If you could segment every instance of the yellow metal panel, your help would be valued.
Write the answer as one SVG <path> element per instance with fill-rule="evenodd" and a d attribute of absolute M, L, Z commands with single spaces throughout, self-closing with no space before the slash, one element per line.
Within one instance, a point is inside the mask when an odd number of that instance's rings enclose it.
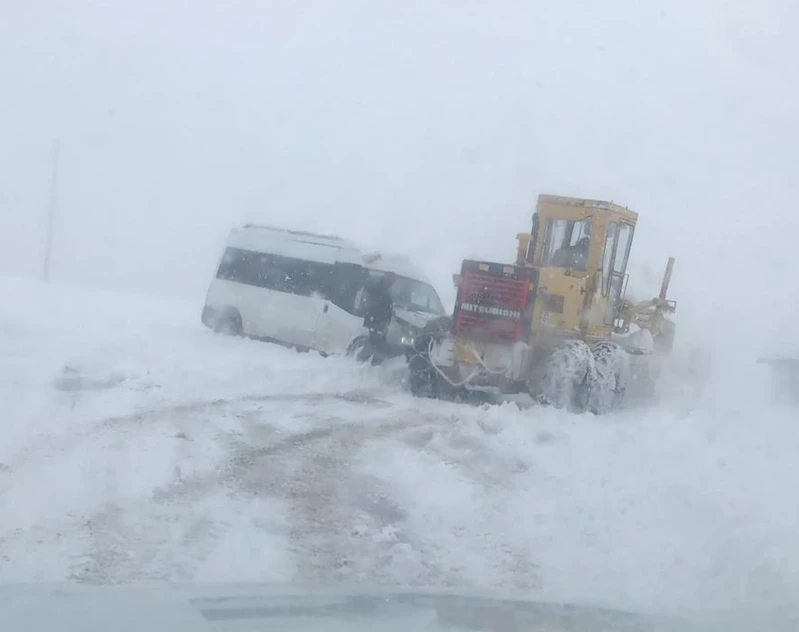
<path fill-rule="evenodd" d="M 538 196 L 537 204 L 539 208 L 545 206 L 550 208 L 555 207 L 562 211 L 567 211 L 567 209 L 578 214 L 583 213 L 587 215 L 594 214 L 598 211 L 602 211 L 614 214 L 623 218 L 633 223 L 636 223 L 638 214 L 630 209 L 610 201 L 542 194 Z"/>

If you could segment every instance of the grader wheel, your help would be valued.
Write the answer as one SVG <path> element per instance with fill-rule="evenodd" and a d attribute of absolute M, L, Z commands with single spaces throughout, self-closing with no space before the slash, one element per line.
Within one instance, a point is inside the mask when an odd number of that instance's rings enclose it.
<path fill-rule="evenodd" d="M 575 411 L 581 411 L 585 409 L 586 390 L 592 379 L 594 372 L 594 356 L 586 343 L 579 340 L 570 340 L 557 347 L 545 361 L 545 365 L 539 388 L 538 401 L 543 404 Z"/>
<path fill-rule="evenodd" d="M 606 414 L 618 408 L 624 400 L 627 387 L 629 382 L 630 370 L 629 357 L 626 351 L 619 345 L 611 342 L 604 341 L 596 344 L 593 349 L 592 353 L 594 360 L 594 372 L 588 385 L 586 406 L 587 410 L 599 415 Z"/>

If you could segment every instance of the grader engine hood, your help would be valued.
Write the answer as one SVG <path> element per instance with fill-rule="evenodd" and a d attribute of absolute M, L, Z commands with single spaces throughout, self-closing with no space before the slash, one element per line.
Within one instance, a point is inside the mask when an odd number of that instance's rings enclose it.
<path fill-rule="evenodd" d="M 538 273 L 536 269 L 503 264 L 466 260 L 462 265 L 458 292 L 453 317 L 455 335 L 460 338 L 486 342 L 511 344 L 525 338 L 529 330 L 530 309 L 537 282 Z"/>

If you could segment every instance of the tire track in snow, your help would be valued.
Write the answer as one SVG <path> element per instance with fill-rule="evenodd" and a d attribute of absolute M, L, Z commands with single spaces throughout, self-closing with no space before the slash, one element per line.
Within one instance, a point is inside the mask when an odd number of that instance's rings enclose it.
<path fill-rule="evenodd" d="M 435 454 L 435 447 L 419 440 L 419 436 L 458 437 L 456 418 L 431 411 L 419 412 L 413 399 L 398 405 L 361 393 L 327 393 L 306 395 L 259 396 L 220 401 L 208 412 L 203 402 L 105 420 L 93 428 L 106 432 L 151 420 L 170 421 L 191 434 L 192 424 L 207 424 L 217 414 L 239 417 L 240 429 L 220 436 L 228 455 L 209 471 L 185 476 L 176 471 L 173 480 L 154 490 L 151 496 L 100 507 L 88 520 L 71 523 L 66 529 L 84 542 L 84 550 L 70 561 L 69 579 L 84 583 L 117 583 L 146 580 L 190 580 L 195 578 L 235 526 L 249 520 L 250 527 L 285 540 L 296 562 L 296 580 L 303 582 L 382 582 L 415 585 L 462 585 L 469 582 L 455 565 L 447 563 L 446 543 L 432 541 L 425 533 L 415 532 L 409 511 L 392 497 L 390 482 L 356 471 L 354 465 L 363 447 L 384 440 L 404 442 Z M 501 566 L 514 576 L 513 585 L 525 587 L 535 583 L 535 567 L 526 556 L 497 540 L 487 544 L 497 549 Z M 437 455 L 487 489 L 498 482 L 481 473 L 481 457 L 491 453 L 472 444 L 473 458 L 464 466 L 444 450 Z M 267 514 L 253 516 L 249 506 L 257 499 L 274 499 L 287 510 L 287 524 L 278 524 Z M 332 401 L 341 403 L 339 415 L 357 415 L 357 421 L 342 421 L 341 416 L 330 416 Z M 304 417 L 303 431 L 292 431 L 286 417 Z M 284 403 L 294 401 L 308 405 L 286 412 Z M 278 427 L 270 424 L 270 416 L 281 417 Z M 252 403 L 267 403 L 267 408 L 252 407 Z"/>
<path fill-rule="evenodd" d="M 415 532 L 410 514 L 414 509 L 405 507 L 391 496 L 391 483 L 355 470 L 355 462 L 362 448 L 384 440 L 406 442 L 415 434 L 423 433 L 448 435 L 457 425 L 452 417 L 419 413 L 416 409 L 392 410 L 387 420 L 370 419 L 365 422 L 333 424 L 331 419 L 324 429 L 303 435 L 302 440 L 294 440 L 293 450 L 299 453 L 302 468 L 292 468 L 292 460 L 265 460 L 266 452 L 251 452 L 241 463 L 246 487 L 258 495 L 276 495 L 289 501 L 291 508 L 291 539 L 300 554 L 299 573 L 304 581 L 369 581 L 423 585 L 462 585 L 470 580 L 463 577 L 458 568 L 446 563 L 453 558 L 423 533 Z M 474 533 L 473 525 L 466 525 L 470 537 L 476 537 L 498 552 L 497 560 L 504 576 L 511 575 L 513 586 L 527 588 L 538 584 L 537 568 L 528 552 L 487 534 Z M 489 504 L 496 481 L 480 476 L 484 463 L 476 460 L 465 467 L 473 481 L 482 484 Z M 283 455 L 283 446 L 273 446 L 268 455 Z M 485 448 L 481 454 L 497 461 L 502 460 Z M 506 471 L 519 472 L 518 464 L 505 465 Z"/>
<path fill-rule="evenodd" d="M 404 444 L 419 454 L 427 454 L 444 464 L 461 478 L 476 486 L 482 496 L 480 506 L 492 507 L 489 515 L 501 516 L 503 504 L 511 501 L 515 493 L 518 476 L 527 473 L 529 465 L 520 459 L 508 460 L 507 456 L 496 453 L 486 440 L 494 431 L 477 420 L 476 427 L 455 417 L 451 417 L 405 434 L 402 438 Z M 539 569 L 530 550 L 521 545 L 503 540 L 499 533 L 484 532 L 479 525 L 482 516 L 474 516 L 466 525 L 454 526 L 453 536 L 460 538 L 473 538 L 478 549 L 496 560 L 495 570 L 499 570 L 505 584 L 509 584 L 515 588 L 526 589 L 540 586 Z M 436 556 L 434 543 L 429 555 Z"/>
<path fill-rule="evenodd" d="M 356 403 L 371 403 L 388 406 L 393 405 L 388 402 L 377 398 L 378 391 L 353 391 L 344 392 L 285 394 L 255 394 L 232 398 L 223 398 L 178 404 L 141 411 L 127 415 L 103 417 L 78 424 L 68 434 L 53 436 L 45 434 L 36 436 L 36 445 L 25 447 L 13 457 L 0 464 L 0 474 L 10 474 L 36 458 L 45 457 L 53 453 L 64 452 L 89 437 L 93 437 L 102 432 L 115 431 L 120 428 L 135 427 L 148 423 L 157 423 L 192 414 L 220 414 L 236 412 L 236 407 L 244 404 L 264 402 L 292 402 L 321 403 L 327 401 L 340 401 Z"/>
<path fill-rule="evenodd" d="M 70 563 L 69 581 L 93 584 L 113 584 L 157 580 L 170 581 L 191 580 L 197 571 L 213 552 L 217 544 L 228 532 L 233 524 L 230 520 L 216 521 L 207 513 L 200 513 L 187 522 L 182 514 L 187 508 L 169 510 L 164 507 L 157 509 L 142 507 L 143 511 L 136 511 L 136 507 L 123 508 L 109 503 L 85 522 L 85 537 L 87 541 L 87 551 L 74 557 Z M 228 513 L 226 517 L 236 519 L 236 515 Z"/>
<path fill-rule="evenodd" d="M 248 455 L 239 474 L 243 489 L 257 496 L 274 496 L 286 501 L 290 512 L 289 540 L 296 553 L 299 575 L 302 581 L 330 583 L 340 581 L 397 581 L 397 576 L 392 567 L 397 558 L 413 554 L 414 538 L 401 527 L 407 511 L 393 502 L 378 481 L 358 476 L 352 470 L 352 458 L 362 445 L 377 438 L 391 436 L 419 422 L 405 419 L 371 426 L 370 422 L 354 424 L 339 424 L 325 431 L 306 434 L 301 442 L 294 442 L 290 453 L 279 449 L 270 454 L 258 453 Z"/>
<path fill-rule="evenodd" d="M 264 495 L 242 485 L 247 474 L 260 459 L 289 456 L 300 446 L 318 441 L 339 431 L 338 420 L 322 420 L 326 425 L 301 434 L 294 434 L 265 446 L 252 446 L 228 436 L 230 455 L 225 462 L 210 473 L 185 477 L 177 476 L 171 483 L 154 490 L 152 497 L 122 508 L 117 505 L 106 505 L 85 522 L 86 552 L 75 557 L 71 564 L 70 580 L 92 584 L 99 581 L 122 582 L 150 579 L 191 579 L 215 550 L 216 546 L 247 509 L 248 502 L 255 496 Z M 225 522 L 219 522 L 209 514 L 196 516 L 188 525 L 181 517 L 185 512 L 215 495 L 224 495 Z M 311 398 L 323 403 L 329 400 L 328 396 Z M 351 401 L 354 397 L 345 395 L 341 399 Z M 269 496 L 280 498 L 282 494 L 275 492 Z"/>
<path fill-rule="evenodd" d="M 420 558 L 418 538 L 402 526 L 408 510 L 394 503 L 380 481 L 352 471 L 353 457 L 363 445 L 430 421 L 409 410 L 389 409 L 367 417 L 359 410 L 359 422 L 343 422 L 338 418 L 317 416 L 316 428 L 256 447 L 238 437 L 227 461 L 209 474 L 185 477 L 155 491 L 152 501 L 126 510 L 137 522 L 132 524 L 118 509 L 105 508 L 94 516 L 88 536 L 88 553 L 75 560 L 72 580 L 91 583 L 105 577 L 115 581 L 192 578 L 236 520 L 254 499 L 273 498 L 287 506 L 289 524 L 280 535 L 285 536 L 297 563 L 299 581 L 387 581 L 395 584 L 399 576 L 409 583 L 454 583 L 456 578 L 443 576 L 436 566 Z M 214 494 L 225 496 L 227 525 L 218 525 L 209 518 L 187 527 L 179 525 L 187 539 L 184 544 L 166 536 L 164 524 L 170 522 L 170 513 L 156 508 L 179 507 L 182 512 Z M 173 532 L 177 527 L 175 514 L 171 516 Z M 170 556 L 163 551 L 176 549 L 181 551 Z M 130 554 L 120 554 L 125 545 Z"/>

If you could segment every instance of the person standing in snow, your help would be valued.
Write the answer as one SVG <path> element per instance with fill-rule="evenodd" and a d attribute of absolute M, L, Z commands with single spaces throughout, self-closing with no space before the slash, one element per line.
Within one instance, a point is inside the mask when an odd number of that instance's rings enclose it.
<path fill-rule="evenodd" d="M 392 272 L 386 272 L 383 276 L 369 283 L 365 288 L 364 326 L 369 330 L 369 344 L 365 346 L 359 357 L 364 361 L 371 351 L 373 365 L 377 364 L 388 356 L 387 332 L 393 313 L 393 301 L 390 290 L 397 276 Z"/>

